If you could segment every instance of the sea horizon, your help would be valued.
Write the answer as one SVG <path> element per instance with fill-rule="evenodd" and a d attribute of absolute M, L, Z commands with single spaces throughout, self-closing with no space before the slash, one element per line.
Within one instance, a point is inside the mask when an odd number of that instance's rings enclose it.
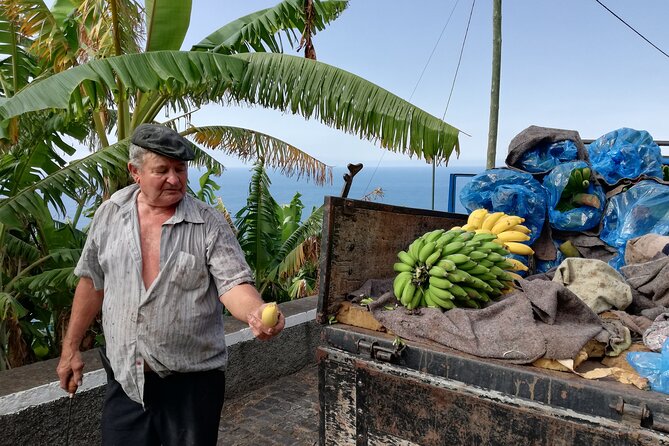
<path fill-rule="evenodd" d="M 384 194 L 370 197 L 370 201 L 398 206 L 422 209 L 432 209 L 432 169 L 431 165 L 419 166 L 404 166 L 365 167 L 354 176 L 347 198 L 363 199 L 377 189 L 381 190 Z M 333 167 L 332 184 L 316 185 L 313 180 L 305 177 L 288 177 L 273 169 L 267 170 L 270 181 L 269 192 L 279 205 L 289 204 L 297 192 L 301 194 L 300 199 L 304 205 L 303 218 L 308 217 L 313 209 L 321 206 L 326 196 L 341 196 L 344 185 L 343 175 L 349 171 L 346 167 Z M 227 210 L 233 216 L 246 205 L 253 166 L 241 166 L 227 167 L 220 176 L 212 178 L 221 188 L 213 193 L 221 199 Z M 449 182 L 451 174 L 476 174 L 485 170 L 485 166 L 440 166 L 435 169 L 434 194 L 434 209 L 440 211 L 448 211 Z M 189 185 L 195 192 L 199 190 L 199 180 L 204 171 L 192 167 L 189 171 Z M 454 212 L 466 212 L 459 199 L 459 190 L 468 182 L 470 177 L 458 179 Z M 67 215 L 63 216 L 53 211 L 54 218 L 66 220 L 73 217 L 75 209 L 74 201 L 65 198 Z M 82 216 L 77 227 L 83 227 L 89 222 L 88 218 Z"/>

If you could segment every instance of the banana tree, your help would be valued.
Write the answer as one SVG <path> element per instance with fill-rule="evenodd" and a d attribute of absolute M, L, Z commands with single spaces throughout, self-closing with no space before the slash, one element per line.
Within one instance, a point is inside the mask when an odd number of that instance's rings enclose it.
<path fill-rule="evenodd" d="M 193 124 L 196 109 L 207 103 L 246 103 L 300 115 L 378 143 L 386 149 L 429 160 L 446 161 L 458 147 L 458 130 L 385 90 L 353 74 L 318 61 L 276 53 L 282 50 L 281 35 L 292 45 L 321 30 L 345 9 L 347 1 L 313 0 L 311 13 L 305 13 L 303 0 L 284 0 L 275 6 L 244 17 L 213 32 L 188 51 L 179 51 L 190 20 L 190 0 L 147 0 L 144 9 L 133 0 L 57 0 L 50 11 L 42 0 L 6 0 L 0 4 L 0 22 L 7 23 L 5 34 L 0 28 L 0 39 L 8 43 L 6 64 L 16 69 L 3 71 L 0 111 L 5 149 L 48 146 L 44 156 L 56 159 L 60 150 L 72 150 L 64 141 L 73 126 L 83 128 L 94 151 L 88 156 L 57 166 L 56 170 L 32 172 L 30 181 L 13 188 L 10 193 L 0 195 L 0 223 L 27 236 L 24 217 L 45 204 L 63 212 L 63 196 L 95 204 L 124 183 L 128 137 L 139 123 L 155 122 L 161 110 L 169 109 L 186 118 L 189 125 L 180 132 L 202 146 L 230 153 L 250 162 L 262 158 L 264 165 L 291 175 L 303 175 L 320 184 L 332 177 L 328 166 L 295 146 L 254 129 L 243 129 L 224 125 L 201 127 Z M 222 166 L 204 150 L 198 150 L 194 165 L 210 171 L 223 171 Z M 144 29 L 147 33 L 143 52 L 138 37 Z M 43 123 L 49 120 L 55 124 L 46 132 Z M 33 67 L 33 71 L 17 70 L 18 66 Z M 176 127 L 178 119 L 166 123 Z"/>
<path fill-rule="evenodd" d="M 302 223 L 302 205 L 298 192 L 289 205 L 279 206 L 270 193 L 270 181 L 261 159 L 254 167 L 246 205 L 235 216 L 238 240 L 253 271 L 257 288 L 266 301 L 284 301 L 292 299 L 289 290 L 293 278 L 298 277 L 304 280 L 310 271 L 312 288 L 316 278 L 313 266 L 318 257 L 318 241 L 322 226 L 322 209 L 316 209 Z"/>

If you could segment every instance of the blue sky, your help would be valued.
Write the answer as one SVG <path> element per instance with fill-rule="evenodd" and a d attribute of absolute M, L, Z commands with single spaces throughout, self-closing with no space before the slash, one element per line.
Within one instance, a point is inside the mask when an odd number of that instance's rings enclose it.
<path fill-rule="evenodd" d="M 536 125 L 577 130 L 583 138 L 596 138 L 621 126 L 647 130 L 656 139 L 669 139 L 669 59 L 640 38 L 593 0 L 505 0 L 502 13 L 502 57 L 497 165 L 502 166 L 511 139 L 526 127 Z M 471 0 L 412 1 L 352 0 L 348 9 L 330 26 L 315 36 L 314 43 L 319 60 L 366 78 L 438 117 L 444 114 L 471 6 Z M 350 162 L 362 162 L 369 166 L 422 165 L 424 161 L 389 152 L 372 143 L 299 117 L 256 108 L 210 105 L 198 112 L 192 121 L 199 125 L 221 124 L 242 126 L 264 132 L 297 146 L 329 165 L 340 166 Z M 469 134 L 461 136 L 461 156 L 450 160 L 450 166 L 484 165 L 486 156 L 491 82 L 492 1 L 478 0 L 475 6 L 459 72 L 445 121 Z M 277 3 L 263 0 L 194 0 L 190 27 L 183 48 L 187 49 L 219 27 L 239 17 Z M 669 35 L 666 31 L 669 3 L 665 0 L 602 0 L 605 4 L 663 50 L 669 53 Z M 215 155 L 228 167 L 242 165 L 236 159 Z M 452 10 L 453 15 L 436 49 L 435 45 Z M 434 54 L 420 82 L 419 78 L 433 50 Z M 288 47 L 286 53 L 297 54 Z"/>

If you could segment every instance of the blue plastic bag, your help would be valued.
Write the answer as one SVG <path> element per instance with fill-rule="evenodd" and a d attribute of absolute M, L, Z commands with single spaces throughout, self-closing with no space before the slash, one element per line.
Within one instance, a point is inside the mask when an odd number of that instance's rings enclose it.
<path fill-rule="evenodd" d="M 562 164 L 554 168 L 543 180 L 543 186 L 546 190 L 547 196 L 548 218 L 551 227 L 558 230 L 569 231 L 582 231 L 594 228 L 599 225 L 605 205 L 605 195 L 601 186 L 591 181 L 586 193 L 596 195 L 599 199 L 601 204 L 597 208 L 586 206 L 577 207 L 573 209 L 565 211 L 558 211 L 556 207 L 564 190 L 567 185 L 572 169 L 589 167 L 587 163 L 583 161 L 576 161 Z"/>
<path fill-rule="evenodd" d="M 640 131 L 628 128 L 623 128 L 607 133 L 588 145 L 589 158 L 593 169 L 604 178 L 607 183 L 611 185 L 615 184 L 622 179 L 635 179 L 642 175 L 645 175 L 662 179 L 662 161 L 661 150 L 647 131 Z"/>
<path fill-rule="evenodd" d="M 669 235 L 669 186 L 658 183 L 652 180 L 644 180 L 631 187 L 626 191 L 609 198 L 602 218 L 603 224 L 600 239 L 618 250 L 619 254 L 608 262 L 611 266 L 618 269 L 624 265 L 624 255 L 627 242 L 631 239 L 645 234 L 654 233 L 664 235 Z"/>
<path fill-rule="evenodd" d="M 540 183 L 533 178 L 531 174 L 507 169 L 488 169 L 473 177 L 471 181 L 462 188 L 460 195 L 460 199 L 463 206 L 470 212 L 475 209 L 485 208 L 492 212 L 504 212 L 511 215 L 516 215 L 525 218 L 524 225 L 531 229 L 530 240 L 526 242 L 531 245 L 540 235 L 546 216 L 546 194 Z"/>
<path fill-rule="evenodd" d="M 573 161 L 577 159 L 577 147 L 573 141 L 568 140 L 558 141 L 559 142 L 538 144 L 531 149 L 526 151 L 521 157 L 518 163 L 514 164 L 521 169 L 531 173 L 540 173 L 550 171 L 558 165 L 567 162 Z"/>
<path fill-rule="evenodd" d="M 664 393 L 669 393 L 669 338 L 664 341 L 661 353 L 649 352 L 631 352 L 627 353 L 626 358 L 630 364 L 642 377 L 647 378 L 652 390 Z"/>

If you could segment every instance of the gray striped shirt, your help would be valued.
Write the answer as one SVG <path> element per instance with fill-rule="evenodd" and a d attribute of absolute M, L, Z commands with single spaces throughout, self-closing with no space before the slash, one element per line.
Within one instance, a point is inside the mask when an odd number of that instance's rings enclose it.
<path fill-rule="evenodd" d="M 254 280 L 233 232 L 222 214 L 211 207 L 187 195 L 178 205 L 174 215 L 162 225 L 160 248 L 160 272 L 149 289 L 145 289 L 142 277 L 142 263 L 136 202 L 139 189 L 137 185 L 131 185 L 117 192 L 99 207 L 94 217 L 82 255 L 75 270 L 75 275 L 91 278 L 96 289 L 105 291 L 102 312 L 107 353 L 116 379 L 130 398 L 141 403 L 143 399 L 144 375 L 144 360 L 152 370 L 163 376 L 173 372 L 189 372 L 226 368 L 227 358 L 221 304 L 218 297 L 236 285 Z"/>

